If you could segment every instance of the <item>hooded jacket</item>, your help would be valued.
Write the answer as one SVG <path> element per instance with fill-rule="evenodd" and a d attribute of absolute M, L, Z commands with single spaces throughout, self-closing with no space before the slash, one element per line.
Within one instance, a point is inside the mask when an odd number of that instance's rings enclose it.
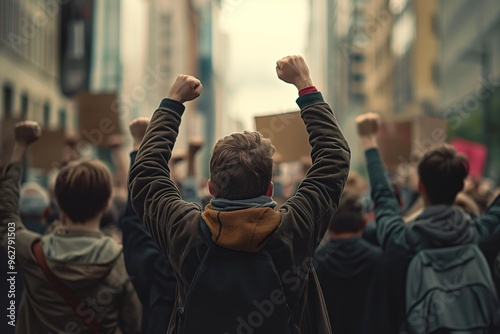
<path fill-rule="evenodd" d="M 315 258 L 318 277 L 321 285 L 329 315 L 331 326 L 334 333 L 356 334 L 385 333 L 392 333 L 389 311 L 387 273 L 388 266 L 387 261 L 381 249 L 361 238 L 355 237 L 348 239 L 331 239 L 317 250 Z"/>
<path fill-rule="evenodd" d="M 396 301 L 394 311 L 401 323 L 404 318 L 405 302 L 404 298 L 406 278 L 408 266 L 411 260 L 419 250 L 456 246 L 471 243 L 478 244 L 500 233 L 500 195 L 480 218 L 472 218 L 460 208 L 455 206 L 439 205 L 426 207 L 422 213 L 413 221 L 406 224 L 401 217 L 400 206 L 393 194 L 385 173 L 385 169 L 378 150 L 374 148 L 365 152 L 368 168 L 372 196 L 375 206 L 377 238 L 379 243 L 387 254 L 390 262 L 391 295 Z"/>
<path fill-rule="evenodd" d="M 100 232 L 58 229 L 53 233 L 42 236 L 26 229 L 19 218 L 19 181 L 22 168 L 16 164 L 11 164 L 6 169 L 0 183 L 0 245 L 7 252 L 15 251 L 15 263 L 11 269 L 14 279 L 17 271 L 22 271 L 25 285 L 23 296 L 15 319 L 16 333 L 28 334 L 35 333 L 53 333 L 70 332 L 89 333 L 89 329 L 53 287 L 41 269 L 32 251 L 32 244 L 40 239 L 47 265 L 57 278 L 67 286 L 82 302 L 81 315 L 86 319 L 95 318 L 106 333 L 140 333 L 140 303 L 130 281 L 125 269 L 121 246 Z M 15 244 L 9 243 L 13 224 L 15 227 Z M 87 308 L 83 307 L 86 302 Z"/>
<path fill-rule="evenodd" d="M 204 220 L 212 233 L 213 239 L 220 246 L 247 252 L 255 252 L 265 247 L 271 255 L 282 281 L 287 303 L 291 309 L 294 333 L 326 334 L 331 332 L 328 317 L 315 271 L 311 265 L 315 249 L 319 244 L 336 209 L 349 171 L 350 150 L 329 106 L 324 102 L 321 93 L 317 92 L 300 96 L 297 101 L 309 136 L 313 164 L 298 189 L 296 194 L 276 211 L 270 207 L 260 206 L 227 211 L 217 210 L 210 204 L 203 211 L 195 204 L 183 201 L 179 192 L 170 178 L 168 164 L 178 132 L 184 106 L 176 101 L 165 99 L 153 116 L 130 174 L 130 190 L 134 209 L 160 247 L 168 256 L 176 274 L 178 285 L 177 306 L 183 305 L 189 288 L 196 271 L 207 249 L 200 237 L 199 230 L 200 215 Z M 168 333 L 173 333 L 175 324 L 171 320 Z"/>

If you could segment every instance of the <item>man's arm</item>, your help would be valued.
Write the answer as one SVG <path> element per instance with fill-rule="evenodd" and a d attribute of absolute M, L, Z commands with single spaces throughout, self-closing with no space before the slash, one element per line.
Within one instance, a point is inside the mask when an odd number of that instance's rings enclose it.
<path fill-rule="evenodd" d="M 143 224 L 141 223 L 132 207 L 130 194 L 128 194 L 127 202 L 125 212 L 120 218 L 120 224 L 123 234 L 123 249 L 126 268 L 128 273 L 134 277 L 133 284 L 141 301 L 146 309 L 148 306 L 147 302 L 150 298 L 150 290 L 154 283 L 156 278 L 160 277 L 162 281 L 162 285 L 164 294 L 161 298 L 167 303 L 171 302 L 173 308 L 173 301 L 175 297 L 175 279 L 173 271 L 165 255 L 161 253 L 159 248 Z M 133 139 L 133 150 L 130 155 L 131 159 L 131 166 L 134 164 L 137 153 L 149 123 L 149 119 L 144 117 L 134 120 L 130 125 L 130 129 Z M 156 263 L 161 263 L 161 265 L 156 265 Z"/>
<path fill-rule="evenodd" d="M 294 84 L 300 92 L 311 91 L 299 97 L 297 102 L 301 110 L 301 115 L 307 130 L 311 147 L 312 166 L 308 171 L 305 178 L 301 183 L 295 195 L 282 206 L 281 211 L 284 215 L 284 223 L 289 225 L 283 228 L 301 231 L 301 237 L 294 237 L 297 247 L 293 249 L 302 249 L 304 245 L 304 238 L 309 240 L 305 253 L 312 255 L 322 239 L 327 227 L 337 208 L 348 173 L 350 164 L 350 150 L 331 109 L 324 101 L 321 93 L 309 88 L 313 86 L 306 63 L 302 57 L 285 57 L 277 63 L 277 73 L 279 78 L 286 82 Z M 288 216 L 290 213 L 293 217 Z"/>
<path fill-rule="evenodd" d="M 27 231 L 21 221 L 19 207 L 19 185 L 22 169 L 21 167 L 27 151 L 31 144 L 40 138 L 41 134 L 41 130 L 37 122 L 27 121 L 16 124 L 15 133 L 15 144 L 10 162 L 0 179 L 0 246 L 7 251 L 8 247 L 8 233 L 11 227 L 15 227 L 16 231 L 15 236 L 15 242 L 19 245 L 23 238 L 21 231 L 25 232 Z M 29 232 L 30 235 L 34 233 Z"/>
<path fill-rule="evenodd" d="M 168 165 L 178 133 L 182 115 L 185 108 L 183 103 L 194 99 L 201 94 L 202 86 L 199 80 L 193 77 L 181 75 L 175 81 L 166 99 L 161 102 L 160 106 L 153 116 L 147 130 L 137 155 L 136 160 L 131 169 L 129 182 L 132 205 L 138 217 L 149 231 L 164 253 L 168 255 L 168 237 L 173 238 L 179 221 L 187 215 L 200 213 L 200 209 L 197 205 L 183 201 L 179 191 L 170 177 L 170 171 Z"/>
<path fill-rule="evenodd" d="M 475 227 L 477 235 L 476 236 L 478 242 L 482 242 L 490 237 L 494 237 L 500 233 L 500 196 L 499 194 L 486 210 L 482 216 L 474 221 L 473 226 Z"/>
<path fill-rule="evenodd" d="M 406 238 L 407 228 L 401 216 L 399 203 L 393 193 L 386 174 L 385 168 L 379 153 L 378 148 L 377 137 L 380 119 L 378 115 L 373 113 L 369 113 L 357 117 L 356 121 L 358 130 L 365 153 L 370 183 L 372 199 L 374 201 L 375 209 L 377 236 L 379 244 L 386 250 L 389 242 L 394 242 L 406 249 Z"/>

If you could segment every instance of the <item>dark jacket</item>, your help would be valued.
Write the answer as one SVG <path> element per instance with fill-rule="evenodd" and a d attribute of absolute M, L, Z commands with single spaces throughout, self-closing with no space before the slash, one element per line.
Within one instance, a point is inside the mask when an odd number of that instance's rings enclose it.
<path fill-rule="evenodd" d="M 89 329 L 52 286 L 41 269 L 32 251 L 32 244 L 39 239 L 48 266 L 57 278 L 69 287 L 77 297 L 89 304 L 88 309 L 82 309 L 81 315 L 88 319 L 95 317 L 107 334 L 120 329 L 124 333 L 140 333 L 140 318 L 141 310 L 140 303 L 125 270 L 121 246 L 111 239 L 98 232 L 71 230 L 62 228 L 44 236 L 27 230 L 21 222 L 19 214 L 19 183 L 22 167 L 12 163 L 6 169 L 0 179 L 0 246 L 7 252 L 15 248 L 15 264 L 11 271 L 22 271 L 26 285 L 16 320 L 16 333 L 28 334 L 33 333 L 59 333 L 81 329 L 80 333 L 89 333 Z M 12 225 L 15 225 L 15 244 L 9 246 L 8 234 Z"/>
<path fill-rule="evenodd" d="M 265 246 L 273 258 L 282 280 L 287 302 L 290 306 L 295 327 L 294 333 L 309 333 L 322 334 L 331 332 L 325 306 L 315 272 L 311 264 L 315 249 L 319 244 L 336 209 L 349 170 L 350 150 L 329 106 L 324 102 L 320 92 L 300 96 L 297 101 L 301 109 L 301 115 L 309 135 L 313 164 L 295 195 L 276 211 L 271 208 L 255 208 L 224 212 L 215 211 L 210 205 L 202 212 L 197 205 L 183 201 L 178 190 L 170 178 L 168 164 L 178 132 L 184 105 L 165 98 L 153 116 L 130 174 L 130 188 L 134 209 L 163 251 L 168 254 L 177 277 L 178 285 L 177 305 L 182 305 L 196 271 L 207 249 L 199 235 L 200 214 L 213 233 L 220 233 L 216 243 L 228 248 L 254 252 Z M 171 321 L 169 332 L 173 331 L 174 325 Z"/>
<path fill-rule="evenodd" d="M 372 198 L 375 204 L 377 236 L 379 243 L 387 254 L 391 263 L 391 294 L 397 300 L 395 309 L 401 322 L 404 318 L 405 302 L 404 298 L 407 269 L 410 262 L 417 252 L 424 249 L 447 247 L 471 243 L 479 244 L 493 235 L 498 235 L 500 231 L 500 195 L 480 218 L 473 218 L 466 214 L 460 207 L 441 205 L 427 207 L 414 221 L 406 224 L 400 216 L 400 206 L 393 194 L 385 173 L 384 167 L 378 149 L 370 149 L 365 152 L 368 166 Z"/>
<path fill-rule="evenodd" d="M 126 268 L 130 276 L 133 277 L 132 283 L 143 306 L 142 321 L 142 334 L 165 334 L 168 326 L 168 320 L 171 317 L 175 301 L 176 285 L 175 275 L 168 259 L 160 250 L 145 227 L 137 217 L 131 205 L 130 195 L 129 193 L 125 211 L 119 222 L 123 234 L 123 250 Z M 131 165 L 134 163 L 137 152 L 131 152 Z"/>
<path fill-rule="evenodd" d="M 352 238 L 350 239 L 331 239 L 322 247 L 317 250 L 315 258 L 318 278 L 320 282 L 328 312 L 333 333 L 354 334 L 362 334 L 395 333 L 395 329 L 391 327 L 388 296 L 388 266 L 387 261 L 381 249 L 360 238 Z"/>

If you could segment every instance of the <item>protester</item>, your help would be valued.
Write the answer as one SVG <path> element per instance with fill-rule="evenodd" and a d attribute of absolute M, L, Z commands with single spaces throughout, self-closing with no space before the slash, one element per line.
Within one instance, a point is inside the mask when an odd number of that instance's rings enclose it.
<path fill-rule="evenodd" d="M 219 140 L 212 152 L 208 185 L 214 198 L 202 212 L 197 204 L 185 202 L 171 180 L 168 166 L 184 109 L 183 103 L 197 98 L 203 89 L 200 81 L 193 77 L 184 75 L 179 76 L 153 116 L 130 173 L 130 190 L 134 209 L 162 250 L 169 256 L 178 281 L 177 318 L 169 324 L 169 334 L 176 330 L 190 332 L 184 326 L 203 326 L 202 333 L 213 333 L 227 325 L 224 330 L 231 333 L 244 330 L 259 333 L 286 333 L 292 328 L 294 333 L 331 333 L 328 317 L 311 259 L 336 210 L 349 169 L 350 151 L 331 109 L 313 86 L 306 63 L 301 56 L 289 56 L 277 62 L 277 73 L 280 80 L 296 85 L 300 96 L 297 101 L 309 136 L 313 164 L 297 191 L 278 211 L 274 211 L 275 204 L 271 198 L 273 187 L 271 180 L 274 148 L 270 142 L 257 132 L 236 133 Z M 213 254 L 221 254 L 256 263 L 258 255 L 266 258 L 269 253 L 280 279 L 281 290 L 274 290 L 270 300 L 264 300 L 253 313 L 239 312 L 248 305 L 258 301 L 241 300 L 237 303 L 229 303 L 235 297 L 228 294 L 227 287 L 239 284 L 226 277 L 220 277 L 218 291 L 213 299 L 203 301 L 205 308 L 194 304 L 198 312 L 192 322 L 188 322 L 189 308 L 185 304 L 188 293 L 204 295 L 205 290 L 190 292 L 191 285 L 198 287 L 211 281 L 209 276 L 194 282 L 197 270 L 204 257 L 210 257 L 215 267 L 224 265 L 222 258 L 217 259 Z M 265 326 L 281 315 L 285 303 L 289 311 L 287 329 L 269 329 Z M 244 282 L 260 282 L 263 272 L 255 271 Z M 237 293 L 248 293 L 250 297 L 257 292 L 244 285 Z M 250 270 L 234 262 L 235 266 L 246 272 Z M 206 240 L 206 230 L 212 237 Z M 228 272 L 232 277 L 239 272 Z M 199 270 L 211 270 L 209 266 Z"/>
<path fill-rule="evenodd" d="M 143 306 L 142 319 L 142 334 L 163 334 L 167 332 L 168 321 L 173 313 L 176 289 L 176 281 L 172 267 L 168 259 L 160 250 L 145 227 L 137 217 L 131 205 L 130 197 L 129 195 L 124 215 L 120 219 L 120 224 L 123 234 L 123 249 L 126 267 L 129 274 L 135 279 L 131 280 Z M 145 133 L 150 119 L 144 118 L 135 119 L 130 125 L 130 130 L 133 140 L 133 150 L 130 154 L 132 166 Z"/>
<path fill-rule="evenodd" d="M 19 216 L 19 181 L 21 173 L 21 165 L 29 145 L 38 140 L 42 131 L 36 122 L 28 121 L 16 124 L 15 133 L 15 143 L 12 158 L 0 180 L 0 229 L 1 247 L 7 252 L 9 242 L 7 231 L 15 223 L 15 234 L 16 264 L 23 272 L 26 287 L 22 299 L 16 322 L 16 333 L 57 333 L 66 332 L 95 333 L 114 332 L 119 330 L 123 333 L 140 333 L 140 303 L 126 272 L 120 245 L 102 234 L 99 230 L 99 220 L 109 202 L 111 194 L 111 176 L 109 170 L 101 163 L 94 161 L 82 161 L 70 163 L 59 172 L 55 186 L 55 195 L 61 210 L 60 220 L 64 226 L 53 233 L 42 236 L 26 229 Z"/>
<path fill-rule="evenodd" d="M 19 207 L 22 221 L 27 229 L 40 234 L 44 234 L 47 228 L 46 218 L 50 215 L 51 210 L 50 207 L 50 199 L 46 190 L 36 183 L 31 183 L 31 182 L 23 185 L 20 190 L 20 202 Z"/>
<path fill-rule="evenodd" d="M 331 238 L 327 243 L 317 250 L 315 255 L 317 272 L 327 307 L 331 326 L 333 333 L 353 334 L 384 333 L 394 333 L 395 329 L 391 327 L 391 306 L 388 300 L 388 263 L 381 249 L 370 244 L 361 238 L 366 222 L 363 205 L 362 197 L 356 194 L 344 192 L 341 199 L 338 210 L 329 226 L 329 233 Z"/>
<path fill-rule="evenodd" d="M 415 220 L 407 225 L 401 218 L 400 207 L 394 196 L 388 183 L 378 149 L 377 139 L 379 119 L 378 115 L 370 113 L 358 117 L 356 121 L 367 160 L 372 196 L 375 206 L 378 242 L 391 258 L 391 266 L 395 265 L 397 269 L 392 277 L 395 281 L 393 293 L 399 300 L 400 319 L 410 331 L 429 333 L 440 330 L 448 333 L 461 330 L 468 332 L 474 327 L 474 333 L 497 333 L 498 329 L 495 318 L 499 305 L 491 278 L 491 274 L 483 255 L 475 245 L 493 235 L 498 235 L 500 231 L 500 198 L 499 196 L 479 219 L 473 219 L 460 208 L 453 205 L 457 194 L 464 188 L 464 181 L 468 173 L 468 162 L 465 157 L 457 154 L 454 148 L 448 145 L 437 146 L 425 153 L 418 165 L 418 188 L 424 201 L 424 210 Z M 441 301 L 453 293 L 453 302 L 442 302 L 436 306 L 436 300 Z"/>

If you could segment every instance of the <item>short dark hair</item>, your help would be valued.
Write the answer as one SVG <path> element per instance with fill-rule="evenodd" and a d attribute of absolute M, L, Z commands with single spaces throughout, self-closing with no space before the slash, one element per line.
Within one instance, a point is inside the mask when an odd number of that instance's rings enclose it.
<path fill-rule="evenodd" d="M 110 171 L 104 164 L 98 161 L 74 161 L 62 168 L 57 177 L 54 191 L 56 199 L 62 211 L 75 223 L 82 223 L 96 217 L 106 208 L 112 193 L 112 180 Z"/>
<path fill-rule="evenodd" d="M 442 204 L 449 205 L 453 204 L 457 195 L 464 188 L 464 181 L 469 172 L 469 163 L 466 157 L 457 153 L 456 149 L 452 146 L 447 144 L 443 144 L 433 148 L 426 152 L 420 161 L 418 167 L 418 172 L 419 178 L 425 188 L 426 194 L 432 206 L 433 205 Z"/>
<path fill-rule="evenodd" d="M 342 195 L 336 214 L 334 216 L 332 221 L 329 226 L 329 231 L 336 233 L 349 233 L 358 232 L 364 228 L 364 206 L 361 196 L 353 193 L 345 192 Z"/>
<path fill-rule="evenodd" d="M 233 200 L 254 198 L 265 194 L 268 188 L 272 178 L 273 161 L 272 157 L 275 152 L 275 147 L 271 144 L 270 140 L 264 137 L 258 132 L 250 132 L 246 131 L 242 133 L 234 133 L 219 140 L 214 147 L 210 163 L 210 172 L 213 191 L 215 197 Z"/>

